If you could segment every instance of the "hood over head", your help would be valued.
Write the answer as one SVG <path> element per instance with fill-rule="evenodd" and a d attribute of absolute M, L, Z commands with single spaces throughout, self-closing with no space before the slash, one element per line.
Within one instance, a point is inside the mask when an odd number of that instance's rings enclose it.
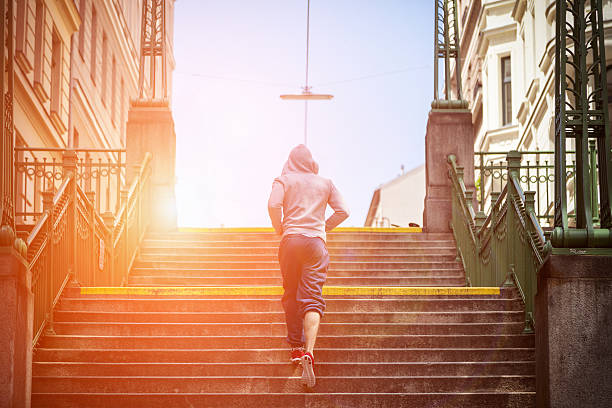
<path fill-rule="evenodd" d="M 290 173 L 311 173 L 318 174 L 319 166 L 314 160 L 310 151 L 303 143 L 293 148 L 291 152 L 290 151 L 289 157 L 282 170 L 282 175 Z"/>

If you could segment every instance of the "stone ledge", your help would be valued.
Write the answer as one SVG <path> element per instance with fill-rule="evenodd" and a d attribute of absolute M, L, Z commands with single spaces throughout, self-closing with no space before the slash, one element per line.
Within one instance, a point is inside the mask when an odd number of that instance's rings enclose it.
<path fill-rule="evenodd" d="M 552 255 L 546 263 L 549 267 L 543 267 L 540 271 L 540 276 L 546 278 L 579 279 L 608 279 L 612 280 L 612 256 L 577 255 Z"/>

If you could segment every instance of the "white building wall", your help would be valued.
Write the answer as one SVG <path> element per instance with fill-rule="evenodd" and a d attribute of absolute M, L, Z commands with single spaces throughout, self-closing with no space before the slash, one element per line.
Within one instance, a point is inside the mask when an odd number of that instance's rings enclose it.
<path fill-rule="evenodd" d="M 422 218 L 424 206 L 425 190 L 425 166 L 422 165 L 414 169 L 381 186 L 380 189 L 380 200 L 371 225 L 365 225 L 375 227 L 379 226 L 384 227 L 397 226 L 404 227 L 408 227 L 410 223 L 415 223 L 422 226 Z"/>

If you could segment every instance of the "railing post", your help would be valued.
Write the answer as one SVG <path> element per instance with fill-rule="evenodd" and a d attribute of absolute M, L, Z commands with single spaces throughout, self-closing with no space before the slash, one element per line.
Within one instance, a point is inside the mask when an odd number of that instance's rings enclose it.
<path fill-rule="evenodd" d="M 599 220 L 598 180 L 597 161 L 596 141 L 593 139 L 589 139 L 589 156 L 590 166 L 591 188 L 591 198 L 592 214 L 593 222 L 598 222 Z"/>
<path fill-rule="evenodd" d="M 137 210 L 136 219 L 137 227 L 136 229 L 138 233 L 138 240 L 140 240 L 142 232 L 141 230 L 142 220 L 141 221 L 142 215 L 141 207 L 142 203 L 142 181 L 143 175 L 141 174 L 137 179 L 137 184 L 135 192 L 137 201 L 136 206 L 136 212 Z M 138 175 L 140 172 L 140 165 L 136 171 Z"/>
<path fill-rule="evenodd" d="M 128 215 L 129 211 L 128 200 L 128 195 L 129 191 L 124 189 L 120 191 L 121 205 L 125 205 L 125 209 L 123 215 L 124 240 L 123 244 L 123 248 L 120 249 L 123 255 L 123 262 L 121 274 L 122 277 L 121 282 L 121 286 L 127 286 L 127 278 L 129 263 L 129 240 Z"/>
<path fill-rule="evenodd" d="M 107 282 L 111 285 L 116 285 L 117 280 L 115 276 L 115 265 L 114 242 L 114 226 L 115 218 L 113 212 L 106 212 L 102 214 L 102 218 L 106 227 L 109 231 L 108 238 L 109 240 L 104 247 L 108 248 L 110 256 L 110 262 L 107 264 L 110 265 L 110 272 L 109 270 L 110 279 L 107 278 Z"/>
<path fill-rule="evenodd" d="M 490 209 L 491 213 L 491 221 L 492 219 L 491 227 L 493 232 L 494 232 L 496 223 L 498 218 L 499 208 L 496 204 L 501 194 L 500 192 L 491 192 L 491 205 Z"/>
<path fill-rule="evenodd" d="M 70 188 L 70 199 L 72 202 L 72 231 L 68 231 L 71 241 L 70 249 L 72 247 L 72 252 L 70 270 L 73 280 L 76 280 L 77 264 L 77 215 L 78 215 L 76 194 L 77 180 L 77 166 L 78 158 L 77 153 L 73 150 L 67 150 L 63 152 L 63 170 L 65 174 L 71 174 L 73 178 Z"/>
<path fill-rule="evenodd" d="M 482 211 L 478 211 L 475 215 L 474 221 L 475 219 L 475 225 L 478 230 L 479 231 L 482 227 L 483 226 L 486 219 L 487 218 L 485 213 Z"/>
<path fill-rule="evenodd" d="M 480 196 L 480 200 L 479 209 L 480 211 L 484 211 L 484 154 L 480 154 L 479 157 L 479 177 L 478 181 Z"/>
<path fill-rule="evenodd" d="M 528 274 L 528 270 L 526 267 L 523 279 L 523 286 L 525 306 L 525 324 L 524 333 L 532 333 L 534 330 L 532 322 L 533 322 L 534 300 L 533 294 L 535 293 L 533 276 Z M 524 191 L 525 199 L 525 208 L 527 216 L 535 215 L 535 199 L 536 191 Z M 523 262 L 526 266 L 528 262 L 532 262 L 531 259 L 522 259 Z"/>
<path fill-rule="evenodd" d="M 491 192 L 490 197 L 491 195 L 491 208 L 493 209 L 495 204 L 499 198 L 501 194 L 501 192 Z"/>
<path fill-rule="evenodd" d="M 507 204 L 506 225 L 507 247 L 507 259 L 515 264 L 516 264 L 516 245 L 519 240 L 515 223 L 516 223 L 516 216 L 514 210 L 514 205 L 516 198 L 517 192 L 514 184 L 513 179 L 518 179 L 520 172 L 521 154 L 517 151 L 509 151 L 506 157 L 507 163 L 507 193 L 506 200 Z M 509 265 L 505 267 L 509 269 Z"/>
<path fill-rule="evenodd" d="M 456 166 L 457 177 L 459 184 L 461 187 L 465 188 L 464 181 L 464 167 L 462 166 Z"/>
<path fill-rule="evenodd" d="M 509 180 L 511 175 L 518 178 L 520 174 L 521 162 L 521 153 L 517 151 L 513 150 L 508 152 L 506 157 L 507 163 L 507 170 L 508 178 Z"/>
<path fill-rule="evenodd" d="M 536 192 L 534 191 L 526 191 L 524 192 L 525 198 L 525 207 L 529 214 L 530 213 L 535 213 L 535 196 Z"/>
<path fill-rule="evenodd" d="M 469 189 L 471 190 L 465 190 L 465 197 L 472 220 L 473 221 L 475 214 L 473 206 L 473 204 L 474 190 Z"/>
<path fill-rule="evenodd" d="M 50 306 L 52 303 L 55 296 L 53 289 L 54 257 L 54 233 L 53 229 L 54 221 L 54 213 L 53 202 L 54 192 L 51 190 L 46 190 L 42 192 L 43 212 L 48 214 L 47 225 L 47 238 L 48 254 L 47 263 L 44 268 L 45 276 L 45 281 L 47 292 L 46 296 L 47 300 L 43 302 L 48 311 L 46 316 L 47 322 L 45 330 L 46 334 L 55 334 L 53 326 L 53 311 Z"/>
<path fill-rule="evenodd" d="M 88 262 L 88 268 L 90 268 L 90 277 L 91 281 L 88 285 L 95 286 L 98 284 L 97 277 L 97 265 L 98 259 L 94 256 L 95 252 L 95 205 L 94 207 L 95 192 L 91 191 L 88 191 L 85 193 L 91 207 L 88 215 L 89 215 L 90 240 L 89 251 L 88 257 L 90 258 L 90 262 Z"/>

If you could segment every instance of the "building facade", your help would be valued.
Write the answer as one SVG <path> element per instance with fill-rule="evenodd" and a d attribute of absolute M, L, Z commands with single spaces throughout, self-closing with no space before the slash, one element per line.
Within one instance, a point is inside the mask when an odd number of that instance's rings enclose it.
<path fill-rule="evenodd" d="M 42 210 L 41 192 L 56 187 L 61 178 L 60 166 L 53 166 L 62 162 L 62 149 L 77 149 L 81 180 L 87 190 L 93 191 L 100 212 L 111 211 L 117 206 L 119 191 L 125 180 L 125 147 L 126 123 L 131 100 L 138 96 L 141 32 L 143 0 L 15 0 L 15 86 L 14 121 L 16 137 L 16 212 L 18 222 L 31 223 Z M 169 73 L 173 68 L 173 20 L 174 0 L 168 0 L 165 5 Z M 171 95 L 171 75 L 169 75 L 167 95 Z M 144 70 L 147 83 L 149 70 Z"/>
<path fill-rule="evenodd" d="M 538 190 L 537 203 L 540 220 L 544 225 L 552 220 L 552 203 L 554 196 L 552 177 L 553 166 L 555 97 L 554 91 L 555 49 L 555 0 L 457 0 L 460 39 L 461 77 L 463 96 L 469 103 L 474 125 L 474 140 L 477 199 L 482 202 L 481 209 L 486 209 L 490 203 L 489 194 L 502 186 L 499 168 L 504 168 L 505 151 L 516 150 L 529 153 L 523 154 L 523 164 L 529 162 L 532 166 L 531 173 L 523 175 L 532 182 L 525 182 L 525 189 Z M 612 38 L 612 0 L 603 0 L 606 38 Z M 608 72 L 612 72 L 612 46 L 606 43 L 606 53 Z M 574 186 L 570 176 L 568 186 L 570 193 Z M 608 88 L 610 93 L 612 75 L 608 75 Z M 574 150 L 570 143 L 567 150 Z"/>
<path fill-rule="evenodd" d="M 411 224 L 416 224 L 422 226 L 425 191 L 425 165 L 421 165 L 409 171 L 382 185 L 374 191 L 364 226 L 369 227 L 407 227 Z"/>

